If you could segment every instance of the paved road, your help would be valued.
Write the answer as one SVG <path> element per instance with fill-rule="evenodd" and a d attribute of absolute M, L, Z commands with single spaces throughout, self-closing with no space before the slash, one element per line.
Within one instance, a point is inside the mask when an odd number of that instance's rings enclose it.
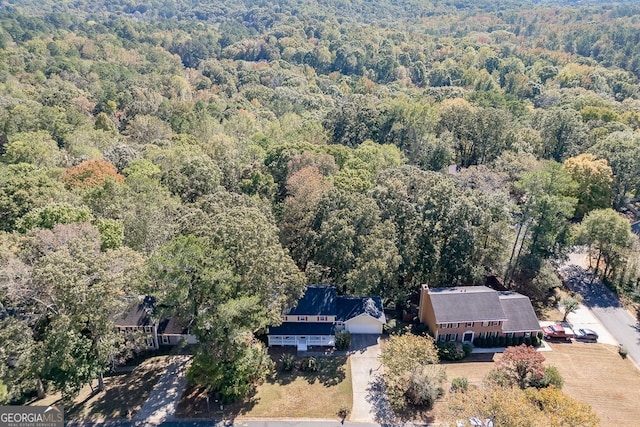
<path fill-rule="evenodd" d="M 204 420 L 179 420 L 165 421 L 158 424 L 120 420 L 112 420 L 99 423 L 68 423 L 67 427 L 149 427 L 153 426 L 168 427 L 345 427 L 375 427 L 380 425 L 376 423 L 356 422 L 345 421 L 343 425 L 339 420 L 284 420 L 280 419 L 276 420 L 235 420 L 219 421 L 202 419 Z M 413 424 L 407 424 L 402 427 L 409 427 Z"/>
<path fill-rule="evenodd" d="M 622 344 L 628 351 L 629 357 L 640 367 L 640 331 L 636 329 L 637 321 L 621 304 L 616 296 L 589 272 L 585 269 L 584 260 L 584 254 L 573 254 L 570 258 L 569 263 L 563 267 L 562 272 L 567 287 L 581 295 L 585 306 L 589 307 L 594 314 L 612 335 L 618 343 Z"/>

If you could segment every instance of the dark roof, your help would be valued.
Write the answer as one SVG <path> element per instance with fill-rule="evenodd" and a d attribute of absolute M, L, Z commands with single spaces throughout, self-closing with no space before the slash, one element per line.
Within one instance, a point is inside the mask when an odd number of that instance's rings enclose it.
<path fill-rule="evenodd" d="M 336 315 L 336 288 L 329 286 L 311 285 L 313 286 L 308 286 L 303 296 L 298 302 L 296 306 L 287 312 L 288 315 Z"/>
<path fill-rule="evenodd" d="M 508 320 L 500 303 L 497 292 L 485 286 L 468 286 L 464 287 L 442 288 L 429 289 L 429 293 L 434 311 L 437 323 L 449 323 L 482 321 L 491 321 Z"/>
<path fill-rule="evenodd" d="M 383 322 L 385 321 L 384 313 L 382 303 L 380 297 L 353 297 L 341 296 L 337 298 L 337 309 L 336 320 L 344 322 L 345 321 L 365 313 Z"/>
<path fill-rule="evenodd" d="M 639 221 L 632 224 L 631 223 L 631 228 L 632 232 L 639 236 L 640 236 L 640 221 Z"/>
<path fill-rule="evenodd" d="M 175 317 L 171 317 L 162 321 L 158 326 L 158 334 L 163 335 L 163 334 L 174 335 L 187 335 L 190 333 L 188 327 L 184 326 L 182 322 Z"/>
<path fill-rule="evenodd" d="M 334 328 L 332 323 L 296 322 L 285 322 L 278 326 L 273 326 L 269 327 L 269 335 L 334 335 Z"/>
<path fill-rule="evenodd" d="M 499 292 L 498 295 L 503 310 L 508 320 L 503 323 L 503 332 L 517 332 L 536 331 L 540 329 L 540 325 L 530 301 L 528 297 L 514 292 Z"/>
<path fill-rule="evenodd" d="M 155 306 L 155 298 L 150 296 L 145 296 L 142 300 L 138 299 L 130 305 L 127 311 L 122 316 L 113 316 L 113 321 L 116 326 L 125 327 L 130 326 L 147 326 L 152 324 L 151 315 Z"/>

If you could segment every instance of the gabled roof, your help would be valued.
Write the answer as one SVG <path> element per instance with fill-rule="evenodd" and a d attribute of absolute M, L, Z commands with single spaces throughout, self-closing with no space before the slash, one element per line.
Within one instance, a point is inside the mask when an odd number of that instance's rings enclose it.
<path fill-rule="evenodd" d="M 341 296 L 337 298 L 337 315 L 336 320 L 343 322 L 363 314 L 367 314 L 372 317 L 384 323 L 386 322 L 382 304 L 380 297 L 353 297 Z"/>
<path fill-rule="evenodd" d="M 114 316 L 112 319 L 115 326 L 124 327 L 147 326 L 151 325 L 153 323 L 151 319 L 151 314 L 154 310 L 156 301 L 154 297 L 148 296 L 138 298 L 132 303 L 124 314 L 120 316 Z"/>
<path fill-rule="evenodd" d="M 174 316 L 174 317 L 164 319 L 158 326 L 158 331 L 156 332 L 160 335 L 190 335 L 189 327 L 183 326 L 183 322 L 182 322 Z"/>
<path fill-rule="evenodd" d="M 529 298 L 523 295 L 513 292 L 498 292 L 498 296 L 503 310 L 508 319 L 503 324 L 503 332 L 520 332 L 535 331 L 540 329 L 540 325 Z"/>
<path fill-rule="evenodd" d="M 304 322 L 299 323 L 295 322 L 285 322 L 278 326 L 273 326 L 269 327 L 268 335 L 334 335 L 334 327 L 332 323 L 326 323 Z"/>
<path fill-rule="evenodd" d="M 289 315 L 309 315 L 313 316 L 324 315 L 336 316 L 336 290 L 333 286 L 312 285 L 307 287 L 305 293 L 294 308 L 290 309 L 287 313 Z"/>
<path fill-rule="evenodd" d="M 465 287 L 439 288 L 429 289 L 429 293 L 431 300 L 437 323 L 452 323 L 486 321 L 503 321 L 508 319 L 504 312 L 496 291 L 484 286 L 467 286 Z"/>

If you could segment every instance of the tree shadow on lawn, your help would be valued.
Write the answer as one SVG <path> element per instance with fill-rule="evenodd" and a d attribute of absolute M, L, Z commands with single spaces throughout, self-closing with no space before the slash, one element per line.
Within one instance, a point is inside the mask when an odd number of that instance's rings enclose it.
<path fill-rule="evenodd" d="M 435 417 L 425 413 L 423 408 L 408 407 L 405 411 L 398 412 L 393 409 L 387 397 L 383 377 L 380 375 L 376 375 L 373 381 L 368 384 L 366 400 L 371 404 L 374 415 L 374 420 L 382 427 L 397 427 L 405 425 L 415 426 L 414 421 L 419 419 L 420 425 L 430 425 L 435 421 Z"/>
<path fill-rule="evenodd" d="M 347 356 L 323 356 L 319 357 L 313 356 L 318 366 L 318 371 L 302 371 L 299 364 L 308 357 L 296 357 L 296 367 L 291 371 L 287 372 L 283 372 L 279 363 L 276 365 L 278 369 L 272 378 L 266 382 L 273 383 L 277 383 L 281 385 L 287 385 L 294 381 L 300 377 L 304 378 L 310 385 L 318 382 L 327 387 L 336 386 L 346 379 L 346 370 Z"/>
<path fill-rule="evenodd" d="M 189 384 L 185 389 L 181 399 L 177 406 L 175 414 L 177 418 L 204 418 L 212 420 L 219 420 L 232 421 L 237 417 L 249 413 L 257 403 L 255 389 L 243 400 L 231 403 L 223 404 L 213 396 L 209 396 L 209 401 L 207 402 L 208 393 L 205 387 L 201 387 L 194 384 Z"/>
<path fill-rule="evenodd" d="M 105 391 L 94 391 L 84 397 L 80 395 L 81 401 L 76 400 L 66 411 L 70 419 L 121 418 L 130 418 L 142 407 L 163 372 L 164 362 L 151 361 L 148 363 L 144 363 L 129 373 L 116 373 L 104 376 Z"/>

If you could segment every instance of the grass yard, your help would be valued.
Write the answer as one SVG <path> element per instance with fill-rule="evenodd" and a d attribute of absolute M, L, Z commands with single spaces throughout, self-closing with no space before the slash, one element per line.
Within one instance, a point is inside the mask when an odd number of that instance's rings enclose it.
<path fill-rule="evenodd" d="M 600 418 L 601 425 L 622 427 L 627 426 L 637 426 L 640 418 L 640 373 L 630 360 L 622 360 L 617 351 L 617 347 L 603 344 L 575 343 L 571 344 L 551 344 L 554 352 L 545 352 L 546 363 L 557 367 L 564 379 L 563 391 L 578 400 L 588 403 Z"/>
<path fill-rule="evenodd" d="M 211 401 L 207 412 L 206 396 L 200 388 L 190 387 L 186 390 L 178 406 L 177 413 L 178 417 L 205 417 L 212 416 L 230 419 L 239 417 L 248 418 L 337 418 L 337 411 L 344 406 L 350 409 L 352 405 L 352 387 L 350 366 L 346 356 L 317 357 L 322 366 L 319 372 L 301 372 L 297 370 L 288 373 L 278 372 L 274 377 L 258 387 L 255 394 L 243 402 L 225 406 L 224 410 L 220 410 L 219 406 Z"/>
<path fill-rule="evenodd" d="M 107 418 L 129 417 L 135 415 L 145 402 L 153 388 L 162 374 L 167 363 L 167 356 L 158 356 L 144 361 L 132 371 L 104 377 L 105 391 L 94 394 L 89 386 L 84 387 L 70 408 L 65 408 L 65 418 L 70 420 L 101 421 Z M 47 405 L 59 403 L 60 395 L 49 396 L 43 400 L 34 402 L 33 405 Z M 97 382 L 94 382 L 93 387 L 97 387 Z"/>
<path fill-rule="evenodd" d="M 546 360 L 544 364 L 556 366 L 564 379 L 563 391 L 575 399 L 588 403 L 599 417 L 602 426 L 632 427 L 637 425 L 640 418 L 640 407 L 637 403 L 640 399 L 640 373 L 630 360 L 624 360 L 617 354 L 617 347 L 603 344 L 583 343 L 551 343 L 552 351 L 543 353 Z M 497 360 L 500 355 L 474 355 L 462 362 L 442 364 L 447 373 L 446 391 L 448 390 L 451 380 L 456 377 L 468 377 L 470 384 L 479 385 L 494 365 L 492 357 Z M 441 418 L 447 404 L 446 397 L 437 402 L 433 410 L 436 420 Z"/>

